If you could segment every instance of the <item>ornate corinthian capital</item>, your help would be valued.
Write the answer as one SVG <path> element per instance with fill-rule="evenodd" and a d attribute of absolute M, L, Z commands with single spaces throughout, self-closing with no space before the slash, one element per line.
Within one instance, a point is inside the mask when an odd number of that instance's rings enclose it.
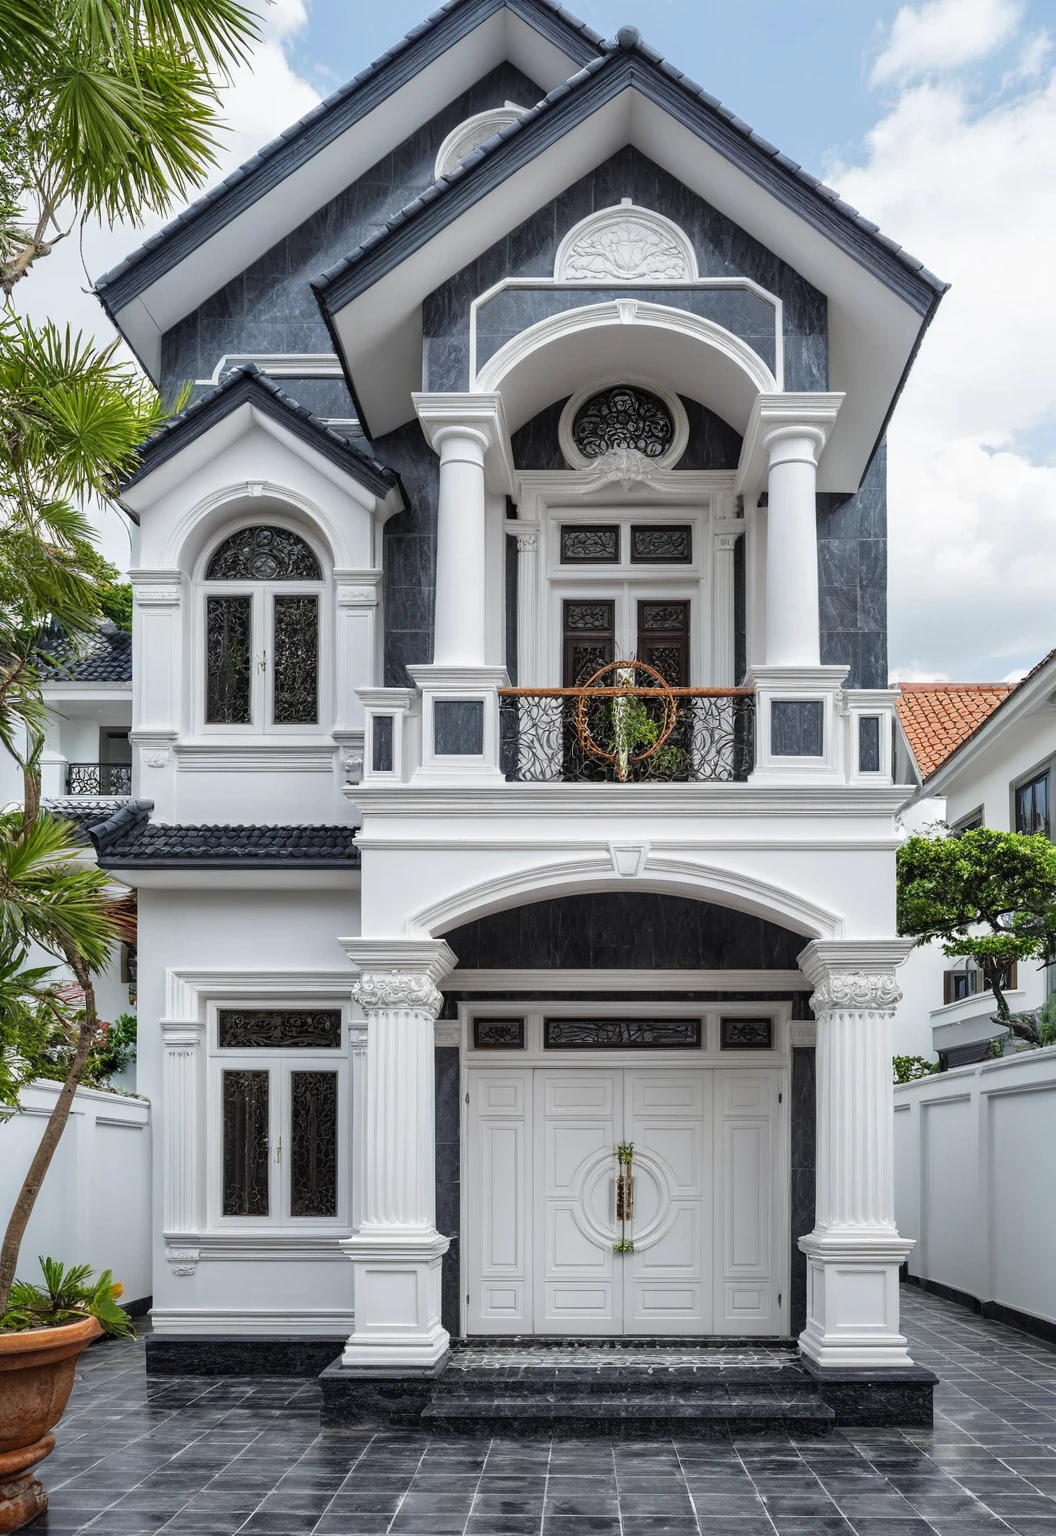
<path fill-rule="evenodd" d="M 395 971 L 361 973 L 352 986 L 353 997 L 365 1011 L 387 1008 L 396 1009 L 409 1009 L 429 1013 L 434 1019 L 442 1008 L 443 995 L 426 974 Z"/>
<path fill-rule="evenodd" d="M 810 1000 L 810 1005 L 815 1014 L 837 1011 L 892 1011 L 901 1000 L 903 995 L 892 971 L 876 972 L 848 971 L 830 973 L 819 982 Z"/>

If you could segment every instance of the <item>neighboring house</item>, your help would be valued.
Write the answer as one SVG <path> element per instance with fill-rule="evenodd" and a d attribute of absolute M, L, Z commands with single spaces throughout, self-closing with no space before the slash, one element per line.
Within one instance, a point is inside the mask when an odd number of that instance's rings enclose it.
<path fill-rule="evenodd" d="M 196 381 L 195 402 L 151 440 L 121 496 L 139 531 L 136 559 L 131 799 L 89 832 L 104 866 L 140 893 L 140 1084 L 157 1114 L 152 1369 L 189 1369 L 216 1355 L 267 1371 L 288 1356 L 344 1359 L 333 1383 L 433 1377 L 454 1335 L 797 1336 L 813 1366 L 917 1391 L 898 1321 L 898 1273 L 908 1248 L 893 1226 L 888 1025 L 908 944 L 894 935 L 895 816 L 904 801 L 886 656 L 885 425 L 945 286 L 624 28 L 607 44 L 547 0 L 455 0 L 99 282 L 99 298 L 159 385 Z M 614 1150 L 633 1143 L 634 1187 Z"/>
<path fill-rule="evenodd" d="M 905 814 L 915 829 L 940 820 L 957 832 L 983 825 L 1004 831 L 1052 833 L 1051 772 L 1056 753 L 1056 714 L 1051 701 L 1056 685 L 1056 651 L 1043 659 L 1019 684 L 900 684 L 899 718 L 920 770 L 921 783 Z M 909 980 L 894 1024 L 898 1045 L 908 1053 L 935 1056 L 948 1067 L 981 1061 L 1003 1031 L 991 1021 L 995 1005 L 974 962 L 943 957 L 938 945 L 928 945 L 908 960 L 904 974 Z M 1040 1007 L 1052 988 L 1051 973 L 1032 961 L 1014 966 L 1007 997 L 1013 1011 Z"/>

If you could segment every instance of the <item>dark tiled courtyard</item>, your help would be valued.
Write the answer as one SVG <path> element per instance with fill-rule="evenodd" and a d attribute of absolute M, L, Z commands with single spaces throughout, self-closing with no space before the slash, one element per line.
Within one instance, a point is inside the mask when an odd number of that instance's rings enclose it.
<path fill-rule="evenodd" d="M 30 1530 L 120 1536 L 262 1534 L 270 1536 L 398 1536 L 751 1536 L 980 1536 L 985 1533 L 1056 1536 L 1056 1349 L 941 1301 L 904 1288 L 904 1316 L 916 1359 L 939 1373 L 934 1430 L 848 1430 L 824 1439 L 764 1438 L 635 1442 L 433 1438 L 413 1431 L 319 1431 L 315 1383 L 279 1378 L 146 1378 L 140 1340 L 95 1346 L 84 1358 L 55 1453 L 42 1468 L 52 1507 Z"/>

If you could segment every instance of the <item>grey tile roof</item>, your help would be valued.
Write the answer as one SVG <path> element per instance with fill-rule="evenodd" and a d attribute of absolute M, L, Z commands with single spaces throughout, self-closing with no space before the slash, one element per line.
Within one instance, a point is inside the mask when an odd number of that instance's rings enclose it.
<path fill-rule="evenodd" d="M 889 238 L 834 191 L 774 147 L 684 73 L 643 42 L 636 28 L 622 27 L 615 41 L 604 44 L 605 52 L 590 61 L 535 105 L 479 146 L 457 166 L 405 206 L 344 259 L 328 268 L 312 285 L 326 313 L 328 299 L 337 304 L 346 301 L 340 280 L 390 242 L 395 233 L 414 221 L 500 153 L 506 144 L 529 132 L 543 118 L 551 114 L 570 96 L 584 91 L 590 82 L 629 58 L 637 60 L 677 87 L 679 93 L 727 131 L 732 143 L 740 143 L 748 152 L 741 167 L 747 169 L 750 162 L 767 167 L 775 184 L 783 181 L 798 191 L 800 203 L 811 202 L 853 232 L 855 246 L 874 250 L 878 258 L 895 261 L 939 297 L 949 286 L 926 269 L 921 262 Z"/>
<path fill-rule="evenodd" d="M 85 845 L 90 846 L 89 830 L 112 818 L 116 812 L 129 802 L 123 797 L 55 797 L 42 800 L 41 809 L 53 816 L 71 822 L 76 830 L 77 840 Z"/>
<path fill-rule="evenodd" d="M 283 424 L 382 498 L 399 483 L 397 474 L 373 456 L 362 438 L 348 437 L 334 430 L 283 390 L 254 364 L 248 363 L 231 370 L 220 383 L 158 429 L 142 447 L 138 466 L 120 485 L 124 492 L 248 400 Z"/>
<path fill-rule="evenodd" d="M 328 825 L 264 825 L 232 826 L 163 824 L 149 821 L 152 801 L 128 801 L 104 821 L 89 828 L 89 835 L 103 867 L 234 867 L 250 863 L 257 867 L 359 868 L 360 858 L 353 827 Z"/>
<path fill-rule="evenodd" d="M 197 200 L 96 281 L 94 289 L 111 315 L 164 271 L 325 146 L 441 52 L 500 8 L 509 8 L 585 59 L 604 45 L 601 36 L 553 0 L 448 0 L 355 76 Z M 172 261 L 151 259 L 164 256 L 166 247 L 175 248 Z M 148 267 L 150 273 L 134 274 L 138 267 Z"/>
<path fill-rule="evenodd" d="M 64 637 L 45 640 L 43 648 L 50 660 L 41 665 L 41 677 L 44 682 L 95 682 L 126 683 L 132 680 L 132 635 L 105 621 L 92 637 L 75 643 Z"/>

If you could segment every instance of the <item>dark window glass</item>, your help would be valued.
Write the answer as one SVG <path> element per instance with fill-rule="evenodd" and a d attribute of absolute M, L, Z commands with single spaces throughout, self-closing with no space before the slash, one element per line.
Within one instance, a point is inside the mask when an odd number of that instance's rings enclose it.
<path fill-rule="evenodd" d="M 261 1217 L 269 1214 L 269 1073 L 265 1071 L 229 1071 L 222 1073 L 223 1211 L 224 1216 Z"/>
<path fill-rule="evenodd" d="M 337 1213 L 337 1145 L 338 1081 L 336 1071 L 296 1071 L 291 1073 L 291 1114 L 290 1141 L 291 1217 L 334 1217 Z"/>
<path fill-rule="evenodd" d="M 236 724 L 251 723 L 252 629 L 252 600 L 250 596 L 207 597 L 206 720 L 210 723 Z"/>
<path fill-rule="evenodd" d="M 222 543 L 211 558 L 206 573 L 206 580 L 321 580 L 321 571 L 317 559 L 307 543 L 297 535 L 285 529 L 267 526 L 242 528 Z"/>
<path fill-rule="evenodd" d="M 610 1048 L 644 1049 L 700 1047 L 702 1040 L 702 1023 L 700 1019 L 554 1019 L 544 1020 L 544 1044 L 546 1048 Z"/>
<path fill-rule="evenodd" d="M 636 563 L 692 563 L 692 525 L 660 526 L 645 525 L 631 527 L 631 562 Z"/>
<path fill-rule="evenodd" d="M 518 1049 L 524 1047 L 524 1018 L 494 1019 L 477 1019 L 473 1024 L 474 1046 L 478 1049 Z"/>
<path fill-rule="evenodd" d="M 271 1049 L 276 1048 L 337 1049 L 341 1047 L 341 1010 L 248 1010 L 218 1009 L 218 1047 L 228 1049 Z"/>
<path fill-rule="evenodd" d="M 880 716 L 860 716 L 859 721 L 859 772 L 880 772 Z"/>
<path fill-rule="evenodd" d="M 620 530 L 618 525 L 605 526 L 562 526 L 561 531 L 561 563 L 618 563 L 620 556 L 619 544 Z"/>
<path fill-rule="evenodd" d="M 1042 833 L 1048 836 L 1050 831 L 1049 812 L 1050 776 L 1048 771 L 1017 787 L 1015 794 L 1016 832 L 1028 834 Z"/>
<path fill-rule="evenodd" d="M 577 413 L 572 429 L 574 444 L 585 458 L 592 459 L 616 449 L 631 449 L 649 458 L 659 458 L 668 450 L 674 439 L 674 424 L 668 408 L 660 398 L 648 391 L 627 385 L 620 385 L 598 393 L 587 401 Z"/>
<path fill-rule="evenodd" d="M 725 1017 L 721 1019 L 720 1034 L 720 1049 L 770 1049 L 773 1045 L 773 1020 L 769 1018 L 751 1018 Z"/>
<path fill-rule="evenodd" d="M 372 767 L 374 772 L 392 772 L 394 763 L 394 724 L 392 715 L 374 715 L 372 723 Z"/>
<path fill-rule="evenodd" d="M 314 596 L 303 595 L 274 598 L 273 667 L 273 716 L 275 724 L 315 724 L 318 718 L 318 599 Z"/>

